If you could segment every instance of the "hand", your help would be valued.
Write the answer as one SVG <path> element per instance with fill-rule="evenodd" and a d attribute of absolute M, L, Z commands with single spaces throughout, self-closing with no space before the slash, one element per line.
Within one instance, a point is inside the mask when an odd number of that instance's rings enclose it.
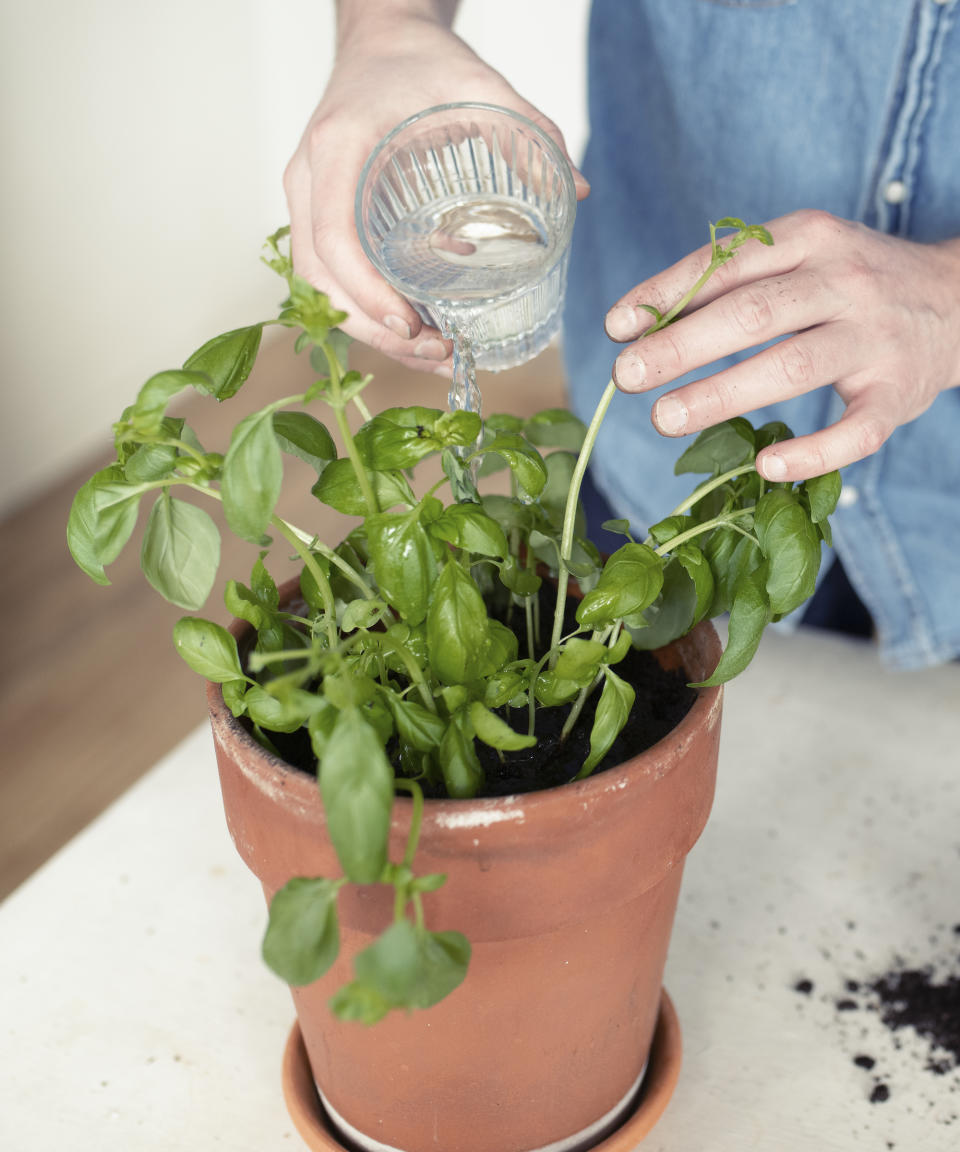
<path fill-rule="evenodd" d="M 920 244 L 886 235 L 819 211 L 801 211 L 767 224 L 775 245 L 746 244 L 717 271 L 691 306 L 674 324 L 633 344 L 618 355 L 612 375 L 625 393 L 654 389 L 717 359 L 782 336 L 789 337 L 734 366 L 659 397 L 651 415 L 659 432 L 672 437 L 696 432 L 737 415 L 831 384 L 847 405 L 843 418 L 828 428 L 768 448 L 757 456 L 757 469 L 770 481 L 799 481 L 857 461 L 876 451 L 897 427 L 925 412 L 941 390 L 960 385 L 960 238 L 937 244 Z M 606 314 L 607 335 L 618 341 L 635 340 L 649 324 L 644 302 L 666 312 L 705 268 L 711 251 L 707 245 L 632 290 Z"/>
<path fill-rule="evenodd" d="M 326 90 L 285 173 L 284 183 L 290 216 L 292 253 L 295 269 L 350 316 L 343 326 L 347 333 L 409 366 L 450 376 L 451 345 L 435 329 L 424 325 L 413 307 L 382 279 L 364 255 L 355 228 L 354 201 L 359 175 L 366 158 L 383 136 L 409 115 L 438 104 L 467 100 L 492 103 L 514 109 L 537 123 L 566 152 L 560 130 L 523 99 L 452 32 L 433 20 L 384 12 L 378 16 L 367 10 L 361 25 L 342 27 L 336 62 Z M 588 185 L 574 168 L 579 197 L 587 194 Z"/>

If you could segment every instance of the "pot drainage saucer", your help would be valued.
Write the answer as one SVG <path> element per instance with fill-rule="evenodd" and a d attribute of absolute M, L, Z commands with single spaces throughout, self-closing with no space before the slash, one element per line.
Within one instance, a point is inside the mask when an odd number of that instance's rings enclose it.
<path fill-rule="evenodd" d="M 682 1056 L 681 1033 L 675 1007 L 664 989 L 646 1072 L 637 1100 L 624 1121 L 611 1133 L 591 1148 L 591 1152 L 632 1152 L 638 1142 L 648 1134 L 662 1114 L 674 1091 L 679 1075 Z M 353 1145 L 346 1143 L 333 1124 L 317 1093 L 299 1026 L 295 1022 L 288 1037 L 283 1060 L 282 1075 L 283 1091 L 288 1111 L 298 1131 L 312 1152 L 353 1152 Z"/>

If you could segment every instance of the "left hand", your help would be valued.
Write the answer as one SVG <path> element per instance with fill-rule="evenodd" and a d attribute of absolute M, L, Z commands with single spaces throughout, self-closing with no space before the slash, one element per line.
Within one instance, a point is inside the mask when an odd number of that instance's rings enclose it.
<path fill-rule="evenodd" d="M 622 392 L 649 391 L 720 358 L 779 337 L 788 338 L 727 369 L 659 397 L 651 415 L 659 432 L 673 437 L 693 433 L 737 415 L 831 384 L 847 405 L 843 417 L 832 426 L 767 448 L 757 456 L 757 469 L 770 481 L 800 481 L 850 464 L 875 452 L 897 427 L 921 415 L 942 390 L 960 385 L 960 237 L 936 244 L 923 244 L 892 237 L 820 211 L 799 211 L 767 224 L 775 242 L 772 248 L 750 241 L 716 272 L 676 323 L 640 341 L 651 320 L 642 303 L 667 311 L 706 267 L 710 256 L 709 244 L 633 289 L 606 314 L 607 335 L 619 341 L 635 340 L 617 357 L 612 374 Z"/>

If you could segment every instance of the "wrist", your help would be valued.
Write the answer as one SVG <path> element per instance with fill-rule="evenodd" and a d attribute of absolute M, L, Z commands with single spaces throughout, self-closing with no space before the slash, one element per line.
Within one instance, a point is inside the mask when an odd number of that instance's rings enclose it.
<path fill-rule="evenodd" d="M 368 43 L 371 38 L 393 38 L 407 30 L 414 30 L 425 23 L 447 31 L 451 28 L 459 0 L 336 0 L 336 35 L 338 52 L 359 36 Z"/>

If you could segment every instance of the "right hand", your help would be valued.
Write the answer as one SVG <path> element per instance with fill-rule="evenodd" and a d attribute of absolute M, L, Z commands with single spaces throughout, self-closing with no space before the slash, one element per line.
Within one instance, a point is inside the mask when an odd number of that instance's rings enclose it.
<path fill-rule="evenodd" d="M 451 375 L 451 345 L 433 328 L 424 324 L 412 306 L 379 275 L 361 249 L 354 222 L 354 199 L 361 168 L 378 141 L 406 117 L 434 105 L 465 100 L 497 104 L 527 115 L 567 153 L 560 129 L 519 96 L 510 85 L 450 30 L 425 18 L 384 14 L 341 30 L 339 49 L 329 83 L 283 176 L 290 217 L 292 258 L 296 272 L 329 296 L 333 305 L 349 314 L 343 328 L 350 335 L 410 367 Z M 590 188 L 571 163 L 579 200 Z"/>

